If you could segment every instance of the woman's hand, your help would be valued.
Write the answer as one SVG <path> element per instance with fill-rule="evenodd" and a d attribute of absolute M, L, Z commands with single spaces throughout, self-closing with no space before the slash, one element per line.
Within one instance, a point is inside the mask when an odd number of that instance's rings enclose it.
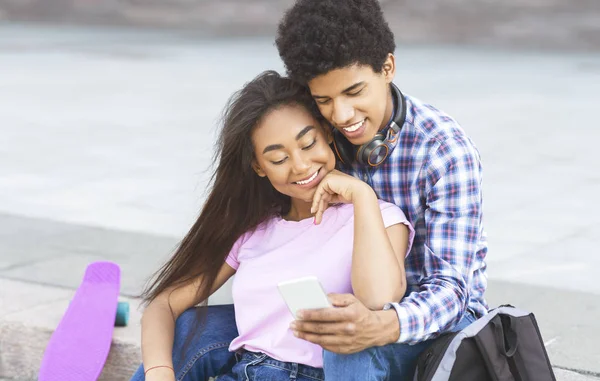
<path fill-rule="evenodd" d="M 327 208 L 328 204 L 337 203 L 354 203 L 357 198 L 361 195 L 370 193 L 374 193 L 370 186 L 362 181 L 352 176 L 343 173 L 337 170 L 333 170 L 325 176 L 318 186 L 313 197 L 311 212 L 315 214 L 315 224 L 319 224 L 322 220 L 323 213 Z"/>

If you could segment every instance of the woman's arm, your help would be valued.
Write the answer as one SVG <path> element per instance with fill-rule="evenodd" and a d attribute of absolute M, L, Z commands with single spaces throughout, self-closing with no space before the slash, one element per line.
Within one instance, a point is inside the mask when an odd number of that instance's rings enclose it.
<path fill-rule="evenodd" d="M 142 317 L 142 356 L 145 370 L 158 366 L 164 366 L 173 367 L 172 358 L 172 350 L 174 338 L 175 321 L 185 310 L 196 305 L 202 301 L 196 300 L 198 288 L 202 279 L 196 279 L 195 281 L 184 286 L 176 288 L 171 288 L 160 294 L 151 302 L 145 310 Z M 176 380 L 172 370 L 165 367 L 152 369 L 146 376 L 146 381 L 157 380 Z M 228 265 L 224 263 L 211 289 L 211 294 L 220 288 L 236 271 Z"/>
<path fill-rule="evenodd" d="M 400 300 L 404 295 L 406 287 L 404 260 L 409 240 L 409 230 L 404 224 L 398 224 L 385 228 L 381 209 L 375 193 L 369 185 L 349 175 L 334 170 L 323 179 L 315 192 L 311 211 L 315 213 L 315 223 L 321 223 L 323 213 L 329 203 L 341 202 L 354 204 L 354 241 L 351 279 L 354 295 L 368 308 L 374 310 L 381 309 L 387 303 Z"/>
<path fill-rule="evenodd" d="M 379 203 L 373 190 L 367 184 L 360 182 L 365 185 L 357 185 L 353 195 L 354 215 L 354 241 L 351 278 L 354 294 L 366 307 L 372 310 L 382 309 L 385 304 L 394 301 L 399 301 L 404 295 L 406 288 L 404 258 L 407 250 L 409 235 L 409 229 L 403 224 L 395 224 L 386 229 L 384 223 Z"/>

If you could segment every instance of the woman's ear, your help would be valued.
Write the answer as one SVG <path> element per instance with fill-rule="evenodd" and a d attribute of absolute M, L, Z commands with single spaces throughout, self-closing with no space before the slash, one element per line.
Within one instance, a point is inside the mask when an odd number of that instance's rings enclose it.
<path fill-rule="evenodd" d="M 266 174 L 258 164 L 255 159 L 252 162 L 252 166 L 253 170 L 257 173 L 257 175 L 261 177 L 265 177 L 266 175 Z"/>

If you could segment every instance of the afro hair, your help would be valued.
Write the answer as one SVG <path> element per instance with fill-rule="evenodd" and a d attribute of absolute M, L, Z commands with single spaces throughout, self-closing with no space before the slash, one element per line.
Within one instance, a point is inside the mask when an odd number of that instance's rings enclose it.
<path fill-rule="evenodd" d="M 276 46 L 289 76 L 293 79 L 304 84 L 316 77 L 335 69 L 347 67 L 354 64 L 369 65 L 376 72 L 380 72 L 389 53 L 394 53 L 395 43 L 393 34 L 385 20 L 378 0 L 298 0 L 285 14 L 278 27 Z"/>

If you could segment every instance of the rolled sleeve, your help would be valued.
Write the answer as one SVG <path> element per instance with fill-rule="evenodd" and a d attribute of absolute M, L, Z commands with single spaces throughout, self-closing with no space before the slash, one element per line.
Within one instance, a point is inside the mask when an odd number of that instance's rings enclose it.
<path fill-rule="evenodd" d="M 408 243 L 406 252 L 404 256 L 408 256 L 412 248 L 415 236 L 415 230 L 408 220 L 403 211 L 397 206 L 393 204 L 379 200 L 379 203 L 385 228 L 398 224 L 403 224 L 408 228 L 409 232 Z"/>

